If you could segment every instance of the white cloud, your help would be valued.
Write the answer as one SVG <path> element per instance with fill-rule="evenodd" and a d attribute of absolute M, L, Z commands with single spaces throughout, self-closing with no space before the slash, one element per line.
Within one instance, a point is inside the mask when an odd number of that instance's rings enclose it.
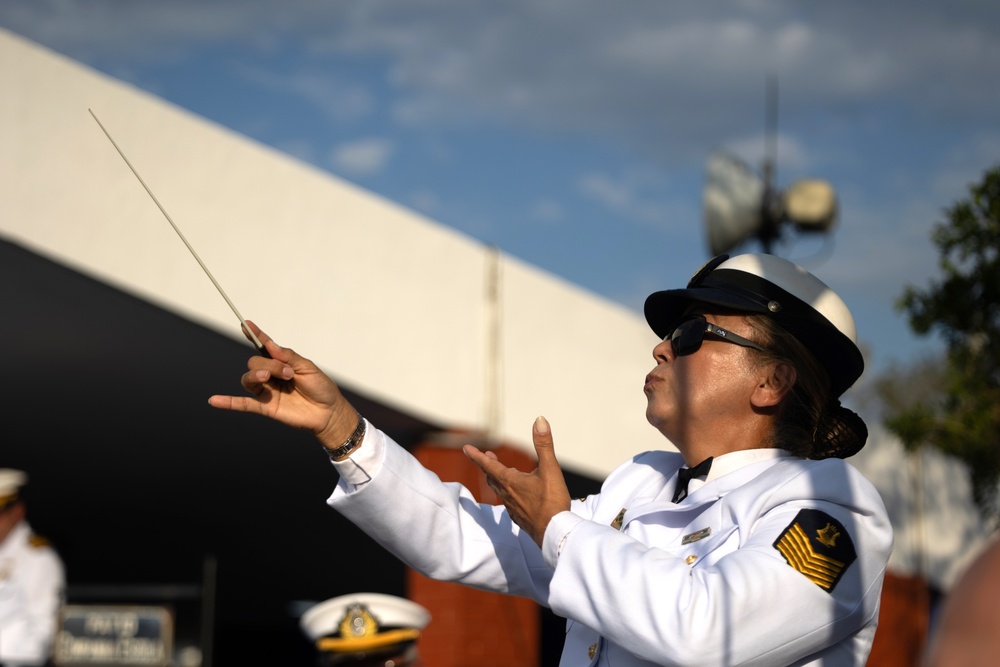
<path fill-rule="evenodd" d="M 580 189 L 583 194 L 602 203 L 609 208 L 618 211 L 627 211 L 633 203 L 633 188 L 623 182 L 615 182 L 606 174 L 591 173 L 583 176 L 580 181 Z"/>
<path fill-rule="evenodd" d="M 394 150 L 393 144 L 389 139 L 372 137 L 370 138 L 363 138 L 336 146 L 331 152 L 330 157 L 331 164 L 336 170 L 341 171 L 354 175 L 371 175 L 384 170 Z"/>
<path fill-rule="evenodd" d="M 290 74 L 276 71 L 258 66 L 241 66 L 237 69 L 246 79 L 280 95 L 294 95 L 317 107 L 330 119 L 338 122 L 353 121 L 368 116 L 374 111 L 376 104 L 373 94 L 363 85 L 343 79 L 319 69 L 297 70 Z"/>
<path fill-rule="evenodd" d="M 762 167 L 768 148 L 764 134 L 763 119 L 762 113 L 760 132 L 749 136 L 745 136 L 722 142 L 725 150 L 741 158 L 753 170 L 759 173 Z M 790 168 L 794 170 L 800 170 L 809 166 L 809 161 L 806 153 L 798 139 L 779 133 L 777 138 L 774 157 L 782 168 Z"/>
<path fill-rule="evenodd" d="M 553 199 L 544 199 L 536 202 L 532 205 L 529 211 L 529 215 L 532 219 L 548 223 L 554 223 L 563 221 L 566 216 L 565 210 L 561 203 Z"/>
<path fill-rule="evenodd" d="M 195 58 L 202 47 L 239 46 L 276 59 L 293 48 L 305 52 L 295 71 L 312 73 L 284 83 L 334 116 L 366 114 L 372 104 L 371 91 L 331 84 L 330 62 L 349 60 L 376 66 L 394 97 L 395 117 L 410 123 L 508 124 L 615 138 L 640 148 L 649 144 L 652 131 L 670 132 L 670 151 L 659 151 L 662 160 L 689 160 L 722 133 L 760 127 L 759 104 L 766 72 L 778 74 L 800 117 L 891 104 L 912 110 L 983 119 L 1000 117 L 997 63 L 1000 59 L 1000 6 L 887 1 L 842 6 L 785 1 L 682 5 L 675 3 L 631 4 L 626 11 L 600 0 L 520 0 L 473 7 L 457 0 L 431 0 L 316 3 L 311 0 L 287 0 L 279 4 L 262 0 L 178 0 L 168 3 L 107 0 L 6 0 L 0 4 L 0 22 L 78 57 L 114 53 L 134 61 Z"/>
<path fill-rule="evenodd" d="M 580 177 L 578 184 L 579 192 L 586 198 L 598 202 L 623 220 L 646 225 L 658 225 L 665 226 L 669 219 L 667 204 L 662 201 L 663 193 L 657 189 L 657 174 L 641 169 L 636 169 L 616 178 L 605 173 L 591 172 Z"/>
<path fill-rule="evenodd" d="M 423 190 L 414 193 L 410 196 L 409 201 L 410 205 L 417 210 L 429 215 L 435 213 L 439 208 L 440 204 L 440 200 L 436 193 L 427 190 Z"/>

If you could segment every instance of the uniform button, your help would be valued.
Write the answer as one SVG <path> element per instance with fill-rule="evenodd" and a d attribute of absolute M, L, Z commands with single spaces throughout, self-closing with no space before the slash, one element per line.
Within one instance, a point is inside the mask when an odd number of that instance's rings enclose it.
<path fill-rule="evenodd" d="M 689 565 L 693 564 L 697 559 L 697 556 L 693 554 L 689 555 L 685 558 L 685 563 Z"/>
<path fill-rule="evenodd" d="M 593 660 L 597 650 L 598 645 L 595 641 L 588 649 L 588 656 L 590 660 Z"/>

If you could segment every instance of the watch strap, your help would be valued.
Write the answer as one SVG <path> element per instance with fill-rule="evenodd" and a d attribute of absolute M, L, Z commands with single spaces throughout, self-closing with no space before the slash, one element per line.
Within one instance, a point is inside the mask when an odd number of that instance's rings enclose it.
<path fill-rule="evenodd" d="M 366 433 L 367 423 L 362 416 L 358 413 L 358 420 L 356 428 L 347 440 L 341 445 L 335 448 L 324 448 L 331 460 L 336 460 L 341 459 L 348 455 L 360 446 Z"/>

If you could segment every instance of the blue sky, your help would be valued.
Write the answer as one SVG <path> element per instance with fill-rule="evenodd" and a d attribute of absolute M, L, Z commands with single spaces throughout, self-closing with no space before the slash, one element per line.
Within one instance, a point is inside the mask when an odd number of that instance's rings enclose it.
<path fill-rule="evenodd" d="M 828 237 L 788 234 L 772 250 L 809 268 L 836 289 L 853 309 L 873 371 L 912 362 L 941 349 L 934 339 L 917 339 L 893 304 L 908 283 L 925 288 L 938 273 L 929 231 L 951 204 L 1000 159 L 1000 4 L 981 1 L 799 3 L 781 0 L 704 3 L 585 0 L 511 0 L 503 3 L 448 0 L 282 0 L 2 0 L 1 26 L 376 193 L 638 312 L 648 292 L 681 285 L 709 256 L 702 216 L 701 196 L 708 156 L 723 149 L 759 170 L 765 153 L 766 81 L 778 81 L 776 185 L 782 190 L 798 178 L 825 178 L 837 191 L 840 216 Z M 761 250 L 751 241 L 734 252 Z"/>

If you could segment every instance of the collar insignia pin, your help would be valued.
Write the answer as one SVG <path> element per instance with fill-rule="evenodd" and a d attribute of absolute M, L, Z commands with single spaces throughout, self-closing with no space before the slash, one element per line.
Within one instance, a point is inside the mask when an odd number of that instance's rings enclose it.
<path fill-rule="evenodd" d="M 687 535 L 682 538 L 681 544 L 684 545 L 692 543 L 708 537 L 711 533 L 711 527 L 707 527 Z"/>
<path fill-rule="evenodd" d="M 616 530 L 621 530 L 623 523 L 624 517 L 627 510 L 626 508 L 622 508 L 618 515 L 616 517 L 611 523 L 610 526 Z"/>

